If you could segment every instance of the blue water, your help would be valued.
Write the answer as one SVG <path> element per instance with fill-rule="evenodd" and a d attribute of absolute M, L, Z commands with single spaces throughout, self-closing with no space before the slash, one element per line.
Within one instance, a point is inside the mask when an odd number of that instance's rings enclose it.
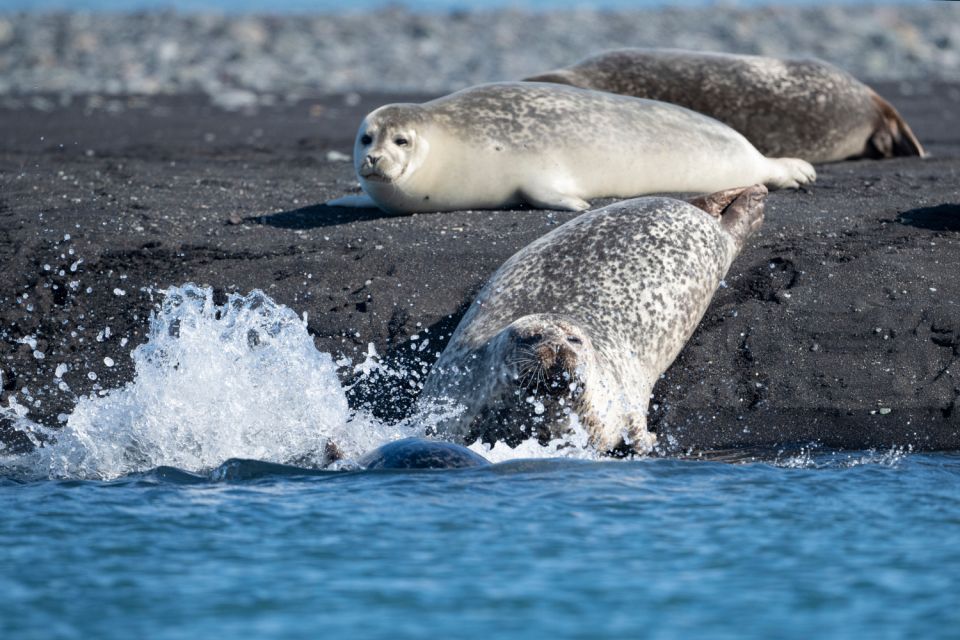
<path fill-rule="evenodd" d="M 510 7 L 535 10 L 571 9 L 585 7 L 612 9 L 629 9 L 670 6 L 692 7 L 717 5 L 732 6 L 770 5 L 867 4 L 915 4 L 924 0 L 743 0 L 735 1 L 699 0 L 485 0 L 246 0 L 0 0 L 0 10 L 61 10 L 124 11 L 173 8 L 179 11 L 212 11 L 234 13 L 255 12 L 278 13 L 294 13 L 360 11 L 391 6 L 399 6 L 418 11 L 447 11 L 457 9 L 470 9 L 477 10 Z"/>
<path fill-rule="evenodd" d="M 960 628 L 960 455 L 834 454 L 770 463 L 735 464 L 657 459 L 625 462 L 515 461 L 475 470 L 419 472 L 297 472 L 245 462 L 219 468 L 216 479 L 165 469 L 106 482 L 76 481 L 0 482 L 0 638 L 419 638 L 778 637 L 957 638 Z"/>

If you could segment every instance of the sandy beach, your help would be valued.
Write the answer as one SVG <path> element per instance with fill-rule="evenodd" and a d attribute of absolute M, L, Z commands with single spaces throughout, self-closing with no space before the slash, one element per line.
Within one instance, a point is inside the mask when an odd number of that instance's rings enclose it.
<path fill-rule="evenodd" d="M 53 50 L 66 59 L 76 52 L 78 32 L 105 38 L 102 27 L 77 29 L 89 16 L 3 17 L 0 38 L 0 360 L 4 404 L 14 395 L 35 420 L 54 426 L 80 396 L 121 386 L 134 376 L 129 351 L 144 341 L 149 316 L 165 288 L 187 282 L 210 285 L 223 294 L 260 289 L 307 318 L 317 349 L 360 363 L 371 347 L 387 361 L 420 370 L 430 366 L 482 282 L 511 254 L 574 214 L 538 210 L 461 212 L 393 217 L 375 211 L 325 208 L 319 202 L 357 190 L 350 157 L 356 126 L 367 111 L 388 101 L 422 101 L 471 82 L 520 75 L 575 59 L 590 47 L 567 25 L 566 36 L 537 38 L 545 54 L 510 56 L 512 41 L 505 35 L 485 68 L 453 55 L 420 53 L 417 65 L 431 66 L 435 55 L 461 70 L 422 75 L 376 66 L 371 76 L 355 65 L 362 33 L 318 79 L 285 80 L 293 71 L 262 73 L 250 62 L 244 73 L 195 71 L 170 63 L 171 72 L 113 72 L 118 57 L 91 53 L 83 73 L 33 55 L 43 20 L 56 25 Z M 927 159 L 844 162 L 818 166 L 819 178 L 811 188 L 770 194 L 765 226 L 736 261 L 693 338 L 655 390 L 649 419 L 667 453 L 814 442 L 826 447 L 960 449 L 960 279 L 960 124 L 959 21 L 942 20 L 956 9 L 930 4 L 903 12 L 876 8 L 842 45 L 824 36 L 853 9 L 818 10 L 824 56 L 860 74 L 897 107 L 931 154 Z M 350 401 L 390 418 L 404 415 L 416 393 L 416 380 L 378 380 L 354 387 Z M 263 27 L 262 46 L 291 42 L 294 20 L 189 18 L 224 35 Z M 425 43 L 456 36 L 460 24 L 493 19 L 474 15 L 423 18 L 402 13 L 403 28 L 423 20 Z M 741 50 L 783 54 L 793 45 L 755 27 L 738 40 Z M 870 20 L 901 25 L 869 51 Z M 770 24 L 795 25 L 797 9 L 760 11 Z M 123 17 L 149 31 L 160 17 Z M 643 34 L 626 34 L 604 45 L 636 44 Z M 226 35 L 209 46 L 232 48 L 242 39 Z M 680 11 L 655 14 L 665 23 L 682 19 Z M 299 59 L 304 48 L 272 59 Z M 342 378 L 350 382 L 353 368 L 345 364 Z M 19 444 L 6 425 L 5 441 Z M 696 46 L 723 44 L 705 37 Z M 411 351 L 427 338 L 429 349 Z"/>

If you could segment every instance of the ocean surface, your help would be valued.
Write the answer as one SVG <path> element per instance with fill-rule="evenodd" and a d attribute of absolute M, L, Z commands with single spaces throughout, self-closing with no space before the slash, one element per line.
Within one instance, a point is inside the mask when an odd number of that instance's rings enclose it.
<path fill-rule="evenodd" d="M 232 463 L 202 477 L 166 468 L 106 481 L 48 480 L 25 482 L 0 479 L 0 637 L 5 638 L 559 638 L 956 638 L 960 627 L 960 456 L 859 453 L 788 458 L 776 463 L 724 463 L 657 459 L 620 462 L 517 460 L 475 470 L 406 472 L 281 472 L 257 463 Z"/>
<path fill-rule="evenodd" d="M 481 10 L 513 7 L 521 9 L 541 11 L 587 7 L 605 9 L 621 9 L 654 8 L 670 6 L 700 7 L 707 6 L 803 5 L 872 4 L 914 4 L 925 0 L 682 0 L 452 0 L 189 0 L 1 0 L 0 10 L 23 11 L 69 10 L 78 11 L 128 11 L 174 9 L 180 11 L 210 11 L 230 13 L 301 13 L 363 11 L 388 7 L 403 7 L 410 10 L 431 12 L 457 10 Z"/>
<path fill-rule="evenodd" d="M 4 419 L 41 446 L 30 452 L 0 449 L 0 639 L 249 637 L 254 638 L 745 638 L 956 638 L 960 631 L 960 455 L 895 451 L 829 452 L 813 449 L 740 454 L 723 462 L 659 458 L 601 461 L 578 433 L 544 448 L 531 441 L 517 448 L 473 446 L 496 464 L 471 470 L 363 471 L 349 461 L 384 442 L 422 433 L 431 420 L 429 408 L 401 424 L 386 424 L 349 406 L 337 372 L 348 367 L 361 376 L 384 370 L 372 347 L 362 362 L 338 360 L 316 350 L 303 317 L 258 290 L 217 304 L 211 289 L 189 284 L 159 292 L 146 343 L 131 350 L 136 377 L 123 387 L 80 397 L 57 431 L 29 419 L 29 389 L 0 411 Z M 335 441 L 346 457 L 339 470 L 321 469 L 326 442 Z M 63 364 L 50 384 L 65 385 Z"/>

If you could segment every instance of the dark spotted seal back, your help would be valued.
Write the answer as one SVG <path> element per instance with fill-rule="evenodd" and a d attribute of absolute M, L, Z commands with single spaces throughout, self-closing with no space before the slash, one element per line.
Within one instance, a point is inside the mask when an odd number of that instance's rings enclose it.
<path fill-rule="evenodd" d="M 453 443 L 417 438 L 405 438 L 382 446 L 364 455 L 358 462 L 361 467 L 371 470 L 380 469 L 448 469 L 476 467 L 491 464 L 486 459 L 465 447 Z"/>
<path fill-rule="evenodd" d="M 798 157 L 811 162 L 825 162 L 857 157 L 923 156 L 925 152 L 908 125 L 892 106 L 869 87 L 841 69 L 817 59 L 786 59 L 665 49 L 621 49 L 598 54 L 566 68 L 532 76 L 527 81 L 553 82 L 677 104 L 718 119 L 742 134 L 764 155 Z"/>

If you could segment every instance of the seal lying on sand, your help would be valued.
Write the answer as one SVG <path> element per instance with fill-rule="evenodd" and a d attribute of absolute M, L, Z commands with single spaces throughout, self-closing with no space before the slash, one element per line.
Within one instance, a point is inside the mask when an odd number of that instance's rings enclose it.
<path fill-rule="evenodd" d="M 497 208 L 526 204 L 540 208 L 579 211 L 589 207 L 586 199 L 600 197 L 629 197 L 652 192 L 710 192 L 759 182 L 772 187 L 796 187 L 816 179 L 813 167 L 801 159 L 764 157 L 744 137 L 717 121 L 676 105 L 551 84 L 514 82 L 475 86 L 423 104 L 391 104 L 369 113 L 359 128 L 354 150 L 354 165 L 366 196 L 353 196 L 327 202 L 332 206 L 374 206 L 395 213 Z"/>
<path fill-rule="evenodd" d="M 476 467 L 491 464 L 486 459 L 470 450 L 457 444 L 417 438 L 405 438 L 382 446 L 364 455 L 357 463 L 365 469 L 443 469 Z"/>
<path fill-rule="evenodd" d="M 766 189 L 760 185 L 716 193 L 686 202 L 661 196 L 622 201 L 577 217 L 514 254 L 488 281 L 460 323 L 426 381 L 421 400 L 429 404 L 448 402 L 464 406 L 464 412 L 439 424 L 437 435 L 462 442 L 503 440 L 512 446 L 532 436 L 544 442 L 564 434 L 573 415 L 584 425 L 595 447 L 606 452 L 625 442 L 639 452 L 649 451 L 656 438 L 646 430 L 646 414 L 652 386 L 675 358 L 701 318 L 722 278 L 750 235 L 761 226 Z"/>
<path fill-rule="evenodd" d="M 742 134 L 764 155 L 799 157 L 811 162 L 827 162 L 859 157 L 924 156 L 923 147 L 893 106 L 851 75 L 825 62 L 813 59 L 787 59 L 666 49 L 624 49 L 598 54 L 569 67 L 533 76 L 528 81 L 551 82 L 674 103 L 720 120 Z"/>

